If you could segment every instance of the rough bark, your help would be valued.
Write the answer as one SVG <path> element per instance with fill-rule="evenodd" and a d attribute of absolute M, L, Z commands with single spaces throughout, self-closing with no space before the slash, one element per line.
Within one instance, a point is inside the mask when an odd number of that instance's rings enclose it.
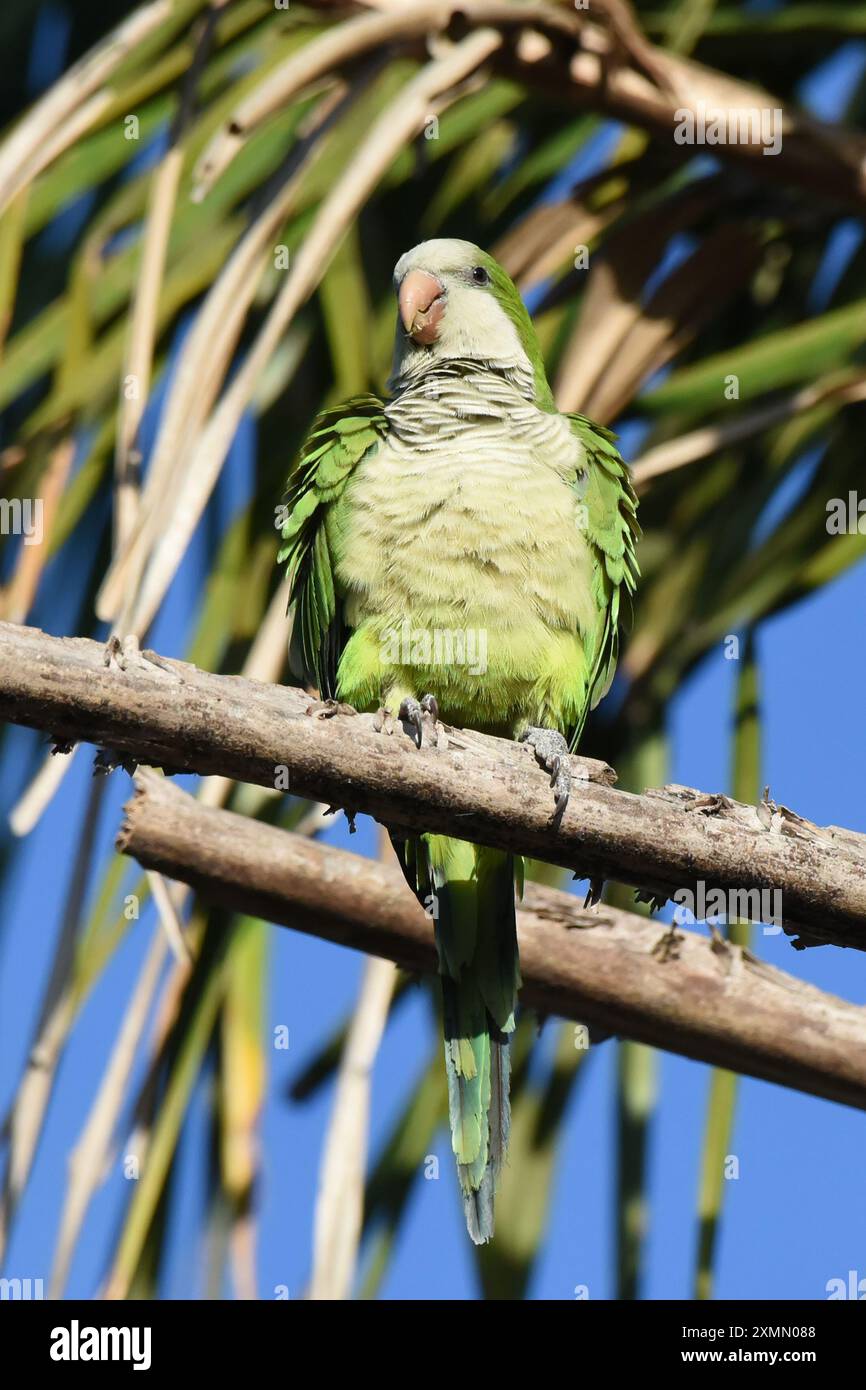
<path fill-rule="evenodd" d="M 575 896 L 528 883 L 518 923 L 524 1004 L 581 1023 L 860 1108 L 866 1108 L 866 1012 L 760 962 L 748 952 L 692 931 L 678 933 L 672 949 L 661 924 L 603 905 L 585 911 Z M 117 846 L 146 866 L 188 883 L 207 900 L 394 961 L 411 972 L 430 973 L 437 969 L 432 924 L 397 870 L 226 811 L 207 808 L 165 779 L 148 772 L 137 774 L 135 794 L 127 806 Z"/>
<path fill-rule="evenodd" d="M 36 630 L 0 623 L 0 718 L 42 729 L 64 742 L 84 739 L 111 750 L 111 758 L 229 777 L 265 786 L 288 785 L 292 792 L 370 815 L 398 830 L 441 832 L 530 855 L 596 879 L 615 879 L 664 897 L 679 891 L 778 892 L 785 929 L 798 934 L 800 944 L 832 943 L 866 949 L 866 836 L 834 827 L 821 828 L 770 801 L 754 808 L 680 786 L 633 795 L 613 787 L 614 773 L 603 764 L 573 757 L 574 787 L 563 818 L 553 823 L 550 783 L 528 747 L 468 731 L 444 729 L 439 746 L 417 746 L 398 724 L 393 733 L 376 732 L 376 716 L 325 710 L 302 691 L 203 672 L 189 664 L 151 655 L 131 657 L 124 670 L 105 664 L 105 648 L 87 639 L 55 638 Z"/>

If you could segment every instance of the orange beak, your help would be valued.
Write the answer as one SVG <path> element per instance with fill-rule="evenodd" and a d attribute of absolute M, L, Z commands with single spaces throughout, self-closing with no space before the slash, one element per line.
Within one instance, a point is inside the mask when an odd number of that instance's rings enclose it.
<path fill-rule="evenodd" d="M 410 270 L 399 285 L 398 302 L 401 320 L 408 335 L 419 345 L 430 345 L 437 339 L 444 310 L 444 297 L 443 286 L 435 276 L 420 270 Z"/>

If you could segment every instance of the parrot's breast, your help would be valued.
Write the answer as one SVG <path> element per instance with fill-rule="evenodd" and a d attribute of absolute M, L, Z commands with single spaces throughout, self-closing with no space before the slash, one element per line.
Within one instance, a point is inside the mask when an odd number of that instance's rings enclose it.
<path fill-rule="evenodd" d="M 340 667 L 340 696 L 361 707 L 432 690 L 447 721 L 506 730 L 536 718 L 564 671 L 572 681 L 576 663 L 583 660 L 581 637 L 596 619 L 592 555 L 586 540 L 580 484 L 582 450 L 565 417 L 541 411 L 493 372 L 476 380 L 423 381 L 388 405 L 389 433 L 382 446 L 357 465 L 328 532 L 338 582 L 346 597 L 346 618 L 353 631 Z"/>

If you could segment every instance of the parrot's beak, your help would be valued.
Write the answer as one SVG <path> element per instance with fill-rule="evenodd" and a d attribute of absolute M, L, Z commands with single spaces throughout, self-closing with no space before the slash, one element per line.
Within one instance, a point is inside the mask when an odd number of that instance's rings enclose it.
<path fill-rule="evenodd" d="M 407 334 L 419 345 L 429 345 L 436 341 L 444 311 L 444 287 L 436 277 L 422 270 L 410 270 L 399 285 L 398 300 L 400 316 Z"/>

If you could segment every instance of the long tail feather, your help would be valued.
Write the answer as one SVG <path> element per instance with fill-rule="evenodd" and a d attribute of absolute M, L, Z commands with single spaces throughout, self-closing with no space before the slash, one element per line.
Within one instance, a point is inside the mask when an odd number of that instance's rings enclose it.
<path fill-rule="evenodd" d="M 506 1157 L 510 1127 L 509 1081 L 510 1073 L 509 1036 L 512 1030 L 520 981 L 515 916 L 515 863 L 512 855 L 437 836 L 426 836 L 400 847 L 404 871 L 421 900 L 434 916 L 442 986 L 444 1038 L 452 1145 L 456 1157 L 468 1231 L 475 1244 L 487 1243 L 494 1231 L 494 1197 L 498 1176 Z"/>

